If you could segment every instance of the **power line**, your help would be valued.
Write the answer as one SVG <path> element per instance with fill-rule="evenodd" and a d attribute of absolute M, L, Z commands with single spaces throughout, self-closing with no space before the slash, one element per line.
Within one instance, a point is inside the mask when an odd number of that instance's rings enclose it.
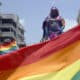
<path fill-rule="evenodd" d="M 52 0 L 51 5 L 51 7 L 55 5 L 55 0 Z"/>

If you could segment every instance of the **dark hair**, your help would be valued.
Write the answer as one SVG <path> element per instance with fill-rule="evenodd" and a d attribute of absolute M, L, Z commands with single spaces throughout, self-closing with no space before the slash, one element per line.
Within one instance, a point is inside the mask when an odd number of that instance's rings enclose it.
<path fill-rule="evenodd" d="M 59 12 L 58 9 L 51 9 L 50 13 L 50 17 L 55 18 L 59 16 Z"/>

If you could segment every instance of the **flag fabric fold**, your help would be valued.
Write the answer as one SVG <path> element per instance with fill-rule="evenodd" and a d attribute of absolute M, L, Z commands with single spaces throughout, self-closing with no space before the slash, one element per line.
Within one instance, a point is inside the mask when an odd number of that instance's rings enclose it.
<path fill-rule="evenodd" d="M 38 44 L 30 46 L 29 46 L 22 48 L 21 49 L 11 53 L 12 54 L 7 54 L 0 56 L 0 79 L 3 80 L 80 80 L 80 26 L 76 26 L 76 27 L 64 33 L 58 37 L 54 39 L 53 40 Z"/>

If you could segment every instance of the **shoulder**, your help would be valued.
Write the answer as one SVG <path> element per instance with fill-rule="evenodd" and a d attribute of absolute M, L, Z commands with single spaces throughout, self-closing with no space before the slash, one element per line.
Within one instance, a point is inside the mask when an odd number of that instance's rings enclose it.
<path fill-rule="evenodd" d="M 49 21 L 51 18 L 52 17 L 48 16 L 45 18 L 45 21 Z"/>
<path fill-rule="evenodd" d="M 59 16 L 55 19 L 60 20 L 64 19 L 60 16 Z"/>
<path fill-rule="evenodd" d="M 63 17 L 59 16 L 58 15 L 57 20 L 59 20 L 65 22 L 65 19 Z"/>

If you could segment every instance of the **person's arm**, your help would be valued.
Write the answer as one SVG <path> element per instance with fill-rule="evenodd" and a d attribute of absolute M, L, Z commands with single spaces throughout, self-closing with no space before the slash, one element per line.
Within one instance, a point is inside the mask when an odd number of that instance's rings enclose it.
<path fill-rule="evenodd" d="M 45 31 L 46 21 L 44 21 L 42 26 L 43 32 L 43 39 L 45 37 L 46 29 Z"/>
<path fill-rule="evenodd" d="M 59 20 L 59 24 L 64 30 L 65 26 L 65 22 L 64 17 L 63 19 L 60 15 L 59 17 L 57 17 L 58 22 Z"/>
<path fill-rule="evenodd" d="M 44 41 L 47 40 L 48 36 L 48 30 L 47 25 L 47 21 L 45 20 L 42 25 L 43 33 L 42 40 L 40 41 Z"/>
<path fill-rule="evenodd" d="M 62 17 L 62 26 L 65 27 L 65 21 Z"/>
<path fill-rule="evenodd" d="M 61 30 L 62 32 L 65 27 L 65 21 L 62 17 L 61 21 L 62 27 L 61 25 Z"/>

